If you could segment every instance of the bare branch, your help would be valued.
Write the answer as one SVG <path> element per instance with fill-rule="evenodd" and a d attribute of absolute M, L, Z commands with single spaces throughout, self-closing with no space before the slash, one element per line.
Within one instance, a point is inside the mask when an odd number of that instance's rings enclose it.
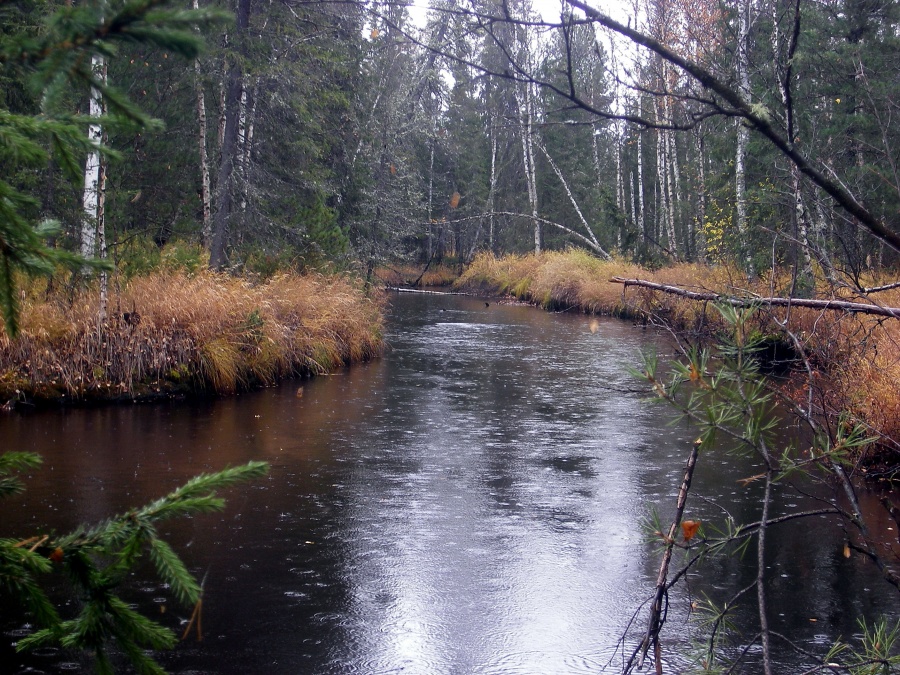
<path fill-rule="evenodd" d="M 652 37 L 621 24 L 602 12 L 587 5 L 581 0 L 565 0 L 567 4 L 580 10 L 589 18 L 655 53 L 692 76 L 705 88 L 713 92 L 734 109 L 735 114 L 743 118 L 748 125 L 766 138 L 818 187 L 831 197 L 873 235 L 896 250 L 900 252 L 900 235 L 890 229 L 865 207 L 837 180 L 830 179 L 793 146 L 792 139 L 788 139 L 776 129 L 767 110 L 763 107 L 752 105 L 743 98 L 740 93 L 719 79 L 711 72 Z"/>
<path fill-rule="evenodd" d="M 761 305 L 791 307 L 803 307 L 824 310 L 829 310 L 885 316 L 895 318 L 900 318 L 900 308 L 886 307 L 875 305 L 834 299 L 830 300 L 820 300 L 797 298 L 771 297 L 747 298 L 740 298 L 716 293 L 691 291 L 681 287 L 663 284 L 640 279 L 627 279 L 620 277 L 614 277 L 608 280 L 612 283 L 620 283 L 626 286 L 635 286 L 647 288 L 693 300 L 719 302 L 738 307 L 748 307 Z"/>

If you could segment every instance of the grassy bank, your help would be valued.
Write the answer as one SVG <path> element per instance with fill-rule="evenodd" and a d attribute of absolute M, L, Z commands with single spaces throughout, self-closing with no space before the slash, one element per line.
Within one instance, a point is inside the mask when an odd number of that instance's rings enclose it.
<path fill-rule="evenodd" d="M 690 289 L 744 297 L 789 296 L 791 278 L 786 274 L 774 274 L 749 282 L 732 268 L 682 264 L 652 272 L 625 262 L 599 260 L 582 251 L 574 251 L 496 258 L 487 254 L 477 257 L 455 285 L 461 290 L 500 295 L 508 295 L 552 309 L 577 309 L 583 312 L 628 317 L 655 317 L 693 340 L 708 340 L 725 327 L 717 310 L 708 303 L 694 301 L 656 291 L 609 282 L 612 277 L 638 278 Z M 821 417 L 836 424 L 842 410 L 848 412 L 881 439 L 880 450 L 900 459 L 900 320 L 863 314 L 798 308 L 761 307 L 754 329 L 771 338 L 772 344 L 786 346 L 796 354 L 801 349 L 813 370 L 785 382 L 783 389 L 795 400 L 807 404 L 809 395 Z M 867 298 L 857 295 L 847 286 L 834 295 L 823 284 L 817 296 L 900 307 L 900 289 L 887 290 Z M 791 344 L 782 325 L 796 336 L 797 344 Z M 866 282 L 874 287 L 880 280 L 872 279 Z"/>
<path fill-rule="evenodd" d="M 423 265 L 398 264 L 381 266 L 376 269 L 375 276 L 384 286 L 395 287 L 434 287 L 449 286 L 454 283 L 459 276 L 459 265 L 450 263 L 429 264 L 427 268 Z"/>
<path fill-rule="evenodd" d="M 23 295 L 20 337 L 13 341 L 0 331 L 0 401 L 102 400 L 142 398 L 192 392 L 226 394 L 254 386 L 270 384 L 285 376 L 325 373 L 344 364 L 373 357 L 382 350 L 382 320 L 380 307 L 345 278 L 316 276 L 280 275 L 256 284 L 233 277 L 203 273 L 170 272 L 133 278 L 110 301 L 108 322 L 102 328 L 98 322 L 98 290 L 92 287 L 73 295 L 60 291 L 49 291 L 44 282 L 34 282 Z"/>

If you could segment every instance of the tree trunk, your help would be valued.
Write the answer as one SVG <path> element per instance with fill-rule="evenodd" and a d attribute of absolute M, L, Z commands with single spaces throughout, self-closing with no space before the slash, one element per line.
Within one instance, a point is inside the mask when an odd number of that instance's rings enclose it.
<path fill-rule="evenodd" d="M 607 260 L 611 259 L 608 253 L 600 245 L 594 233 L 583 214 L 564 176 L 558 166 L 542 143 L 536 143 L 538 147 L 544 155 L 563 187 L 586 232 L 589 239 L 593 244 L 592 248 L 602 257 Z"/>
<path fill-rule="evenodd" d="M 97 252 L 98 213 L 101 191 L 101 163 L 100 148 L 102 137 L 102 126 L 98 123 L 90 123 L 88 130 L 88 137 L 94 148 L 87 156 L 84 175 L 83 207 L 84 211 L 81 232 L 81 256 L 88 258 L 96 256 Z M 89 116 L 94 119 L 101 117 L 103 113 L 102 93 L 93 86 L 90 91 Z M 106 78 L 106 65 L 104 57 L 98 54 L 93 54 L 91 63 L 94 76 L 104 83 Z"/>
<path fill-rule="evenodd" d="M 105 228 L 105 209 L 106 195 L 105 191 L 107 176 L 108 163 L 105 158 L 101 158 L 99 174 L 97 213 L 97 240 L 100 258 L 105 260 L 107 256 L 107 242 Z M 98 325 L 101 331 L 108 321 L 108 273 L 105 269 L 100 272 L 100 292 L 98 316 Z"/>
<path fill-rule="evenodd" d="M 735 160 L 735 192 L 736 226 L 744 257 L 746 271 L 749 276 L 754 276 L 752 250 L 747 239 L 746 163 L 749 130 L 739 118 L 736 122 L 737 130 L 737 138 Z M 739 0 L 738 12 L 739 16 L 737 55 L 736 63 L 738 82 L 741 97 L 749 104 L 750 100 L 749 55 L 750 0 Z"/>
<path fill-rule="evenodd" d="M 497 148 L 497 135 L 495 126 L 492 121 L 490 129 L 491 145 L 491 166 L 489 191 L 487 203 L 487 207 L 489 214 L 489 251 L 494 252 L 495 225 L 494 208 L 497 183 L 497 172 L 496 168 Z"/>
<path fill-rule="evenodd" d="M 243 74 L 241 58 L 235 54 L 228 69 L 225 86 L 224 113 L 225 120 L 222 140 L 220 161 L 216 185 L 216 208 L 212 226 L 212 240 L 209 265 L 212 270 L 221 270 L 227 262 L 226 254 L 228 231 L 234 204 L 234 189 L 236 165 L 240 162 L 242 149 L 239 142 L 239 129 L 241 121 L 241 102 L 243 95 Z M 245 34 L 249 25 L 251 0 L 239 0 L 237 16 L 236 34 L 239 39 Z"/>
<path fill-rule="evenodd" d="M 433 133 L 430 141 L 429 172 L 428 193 L 427 216 L 428 221 L 427 230 L 427 261 L 431 261 L 434 255 L 433 238 L 433 194 L 434 172 L 434 147 L 435 141 Z"/>
<path fill-rule="evenodd" d="M 198 134 L 199 166 L 201 182 L 202 225 L 201 230 L 203 248 L 208 251 L 211 249 L 212 235 L 210 176 L 207 143 L 207 135 L 208 129 L 204 90 L 199 60 L 194 60 L 197 96 L 196 103 L 197 108 Z M 198 0 L 193 0 L 193 6 L 195 10 L 199 9 Z"/>
<path fill-rule="evenodd" d="M 541 225 L 538 219 L 538 207 L 533 144 L 533 121 L 532 117 L 533 107 L 532 99 L 533 95 L 531 83 L 525 83 L 521 88 L 516 87 L 515 94 L 519 110 L 520 133 L 523 156 L 523 165 L 532 219 L 534 224 L 534 250 L 538 255 L 541 251 Z"/>
<path fill-rule="evenodd" d="M 707 208 L 707 187 L 705 165 L 705 147 L 701 130 L 698 127 L 695 131 L 695 137 L 697 157 L 696 164 L 698 172 L 697 207 L 697 213 L 694 221 L 692 241 L 693 250 L 697 259 L 706 259 L 706 253 L 705 228 Z"/>
<path fill-rule="evenodd" d="M 242 75 L 240 63 L 234 63 L 229 70 L 226 92 L 225 107 L 225 124 L 220 163 L 216 184 L 216 209 L 213 222 L 209 267 L 214 270 L 221 270 L 226 264 L 227 231 L 233 207 L 233 187 L 236 161 L 239 150 L 238 143 L 239 112 L 242 84 Z"/>
<path fill-rule="evenodd" d="M 643 167 L 643 149 L 642 134 L 639 130 L 637 133 L 637 180 L 638 186 L 637 223 L 641 235 L 646 243 L 648 238 L 647 236 L 645 214 L 645 197 Z"/>

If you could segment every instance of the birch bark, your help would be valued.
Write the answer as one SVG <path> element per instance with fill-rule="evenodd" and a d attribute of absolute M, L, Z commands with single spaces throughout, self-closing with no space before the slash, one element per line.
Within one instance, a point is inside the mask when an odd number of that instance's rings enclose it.
<path fill-rule="evenodd" d="M 749 276 L 754 276 L 752 253 L 747 240 L 746 158 L 749 139 L 749 130 L 739 118 L 736 122 L 737 130 L 737 138 L 735 160 L 735 193 L 736 227 L 743 251 L 746 271 Z M 750 0 L 739 0 L 738 9 L 739 22 L 736 66 L 739 91 L 744 101 L 749 104 L 751 98 L 749 74 L 749 62 Z"/>
<path fill-rule="evenodd" d="M 88 130 L 88 136 L 94 148 L 87 156 L 84 173 L 83 209 L 84 211 L 81 232 L 81 256 L 89 258 L 97 255 L 97 233 L 102 224 L 98 221 L 98 213 L 101 191 L 101 160 L 100 149 L 103 133 L 101 124 L 97 121 L 90 124 Z M 93 119 L 99 119 L 103 113 L 102 95 L 99 89 L 92 87 L 90 92 L 89 107 L 89 116 Z M 97 80 L 106 81 L 106 64 L 103 55 L 95 54 L 92 57 L 92 70 Z"/>

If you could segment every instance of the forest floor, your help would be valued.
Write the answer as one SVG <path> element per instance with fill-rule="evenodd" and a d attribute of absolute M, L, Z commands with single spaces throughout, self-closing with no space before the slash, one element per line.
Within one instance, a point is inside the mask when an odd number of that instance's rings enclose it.
<path fill-rule="evenodd" d="M 761 305 L 754 317 L 754 328 L 767 342 L 767 365 L 788 376 L 775 379 L 779 392 L 798 405 L 813 407 L 818 418 L 833 429 L 849 421 L 862 423 L 876 441 L 857 459 L 862 470 L 868 463 L 891 467 L 890 471 L 900 473 L 900 320 L 857 312 Z M 602 261 L 580 250 L 498 258 L 488 255 L 478 256 L 454 285 L 459 290 L 496 295 L 508 295 L 553 310 L 565 309 L 651 321 L 673 330 L 684 342 L 710 346 L 727 326 L 712 302 L 692 300 L 652 289 L 610 282 L 613 277 L 637 279 L 736 298 L 789 297 L 791 280 L 789 272 L 770 272 L 751 282 L 732 267 L 682 264 L 651 271 L 623 261 Z M 814 296 L 891 307 L 900 307 L 900 287 L 866 296 L 848 286 L 837 289 L 823 283 Z M 870 288 L 878 285 L 879 279 L 866 279 Z"/>
<path fill-rule="evenodd" d="M 47 280 L 34 280 L 21 286 L 21 334 L 13 341 L 0 328 L 0 400 L 8 409 L 18 404 L 137 400 L 206 393 L 224 394 L 273 383 L 284 377 L 323 374 L 349 363 L 366 360 L 380 354 L 383 346 L 383 313 L 379 300 L 367 296 L 359 285 L 344 277 L 285 274 L 260 282 L 209 273 L 190 274 L 175 271 L 135 277 L 110 294 L 107 322 L 98 321 L 99 291 L 96 285 L 74 292 L 48 285 Z"/>

